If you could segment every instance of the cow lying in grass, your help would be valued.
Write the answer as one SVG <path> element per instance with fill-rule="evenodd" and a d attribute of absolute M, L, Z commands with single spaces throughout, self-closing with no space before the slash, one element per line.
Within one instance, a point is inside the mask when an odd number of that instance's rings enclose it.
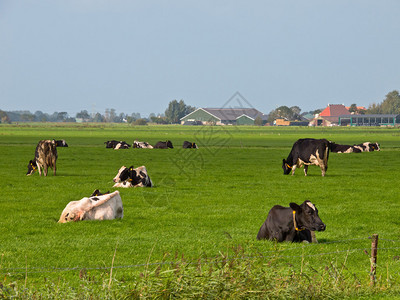
<path fill-rule="evenodd" d="M 380 147 L 378 143 L 374 143 L 366 142 L 361 144 L 355 145 L 345 145 L 337 144 L 332 142 L 331 145 L 331 152 L 338 153 L 358 153 L 365 152 L 380 151 Z"/>
<path fill-rule="evenodd" d="M 40 140 L 35 150 L 35 158 L 28 163 L 28 171 L 26 175 L 32 175 L 37 169 L 41 177 L 42 169 L 44 176 L 47 176 L 48 170 L 49 167 L 53 169 L 53 174 L 56 175 L 56 161 L 58 157 L 55 140 Z"/>
<path fill-rule="evenodd" d="M 137 140 L 136 139 L 133 143 L 132 147 L 135 148 L 142 148 L 153 149 L 153 146 L 151 145 L 147 142 L 141 142 Z"/>
<path fill-rule="evenodd" d="M 126 188 L 133 187 L 152 187 L 153 183 L 148 175 L 145 165 L 137 168 L 135 168 L 132 166 L 128 168 L 123 165 L 119 170 L 117 175 L 115 176 L 113 180 L 115 183 L 113 187 L 122 187 Z"/>
<path fill-rule="evenodd" d="M 77 201 L 73 201 L 69 202 L 63 211 L 58 222 L 63 223 L 74 221 L 93 220 L 110 220 L 118 218 L 123 218 L 123 207 L 121 198 L 118 191 L 108 194 L 90 197 L 85 197 Z"/>
<path fill-rule="evenodd" d="M 326 227 L 318 215 L 318 209 L 308 200 L 299 205 L 295 203 L 290 203 L 290 207 L 283 207 L 279 205 L 275 205 L 269 212 L 266 220 L 261 227 L 256 238 L 259 240 L 263 239 L 274 240 L 278 242 L 288 241 L 289 242 L 300 242 L 304 241 L 311 242 L 316 242 L 315 236 L 313 231 L 324 231 Z"/>

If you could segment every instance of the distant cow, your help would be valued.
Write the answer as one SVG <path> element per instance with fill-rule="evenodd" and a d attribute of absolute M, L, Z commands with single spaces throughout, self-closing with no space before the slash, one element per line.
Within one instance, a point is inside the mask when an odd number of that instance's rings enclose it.
<path fill-rule="evenodd" d="M 172 142 L 169 140 L 165 142 L 159 141 L 159 143 L 158 141 L 154 147 L 155 148 L 162 149 L 173 148 Z"/>
<path fill-rule="evenodd" d="M 365 152 L 380 151 L 380 147 L 378 143 L 374 143 L 366 142 L 361 144 L 355 145 L 353 146 L 361 150 L 361 152 Z"/>
<path fill-rule="evenodd" d="M 295 142 L 287 159 L 283 159 L 282 167 L 285 175 L 288 175 L 292 169 L 292 175 L 294 175 L 296 168 L 304 165 L 304 172 L 307 177 L 308 165 L 315 165 L 319 166 L 322 172 L 322 176 L 325 176 L 328 166 L 329 151 L 331 142 L 325 139 L 314 139 L 309 138 L 305 139 L 300 139 Z"/>
<path fill-rule="evenodd" d="M 131 187 L 152 187 L 153 183 L 148 175 L 145 165 L 137 168 L 132 167 L 127 168 L 123 165 L 119 170 L 117 175 L 115 176 L 113 180 L 115 183 L 113 187 L 122 187 L 126 188 Z"/>
<path fill-rule="evenodd" d="M 28 171 L 26 175 L 32 175 L 37 169 L 41 177 L 42 169 L 44 176 L 47 176 L 48 170 L 49 167 L 53 169 L 53 174 L 56 175 L 56 161 L 58 157 L 55 140 L 40 140 L 35 150 L 35 158 L 29 162 L 28 167 Z"/>
<path fill-rule="evenodd" d="M 357 147 L 349 145 L 344 145 L 333 143 L 331 143 L 331 152 L 338 153 L 358 153 L 362 152 L 359 147 Z"/>
<path fill-rule="evenodd" d="M 198 147 L 196 143 L 192 143 L 188 141 L 184 141 L 183 146 L 183 148 L 195 148 L 197 149 Z"/>
<path fill-rule="evenodd" d="M 121 198 L 118 191 L 108 194 L 90 197 L 85 197 L 77 201 L 73 201 L 69 202 L 63 211 L 58 222 L 60 223 L 64 223 L 72 221 L 93 220 L 109 220 L 117 218 L 123 218 L 123 207 Z"/>
<path fill-rule="evenodd" d="M 326 226 L 319 217 L 317 208 L 308 200 L 299 205 L 295 203 L 290 203 L 290 207 L 283 207 L 279 205 L 275 205 L 269 212 L 267 218 L 261 227 L 257 235 L 258 240 L 266 239 L 270 240 L 274 240 L 278 242 L 286 241 L 291 242 L 299 242 L 304 241 L 313 242 L 313 231 L 325 231 Z"/>
<path fill-rule="evenodd" d="M 133 143 L 132 147 L 135 148 L 146 148 L 151 149 L 154 147 L 151 145 L 147 142 L 141 142 L 137 140 L 136 139 Z"/>
<path fill-rule="evenodd" d="M 57 147 L 68 147 L 68 145 L 65 140 L 55 140 L 56 146 Z"/>
<path fill-rule="evenodd" d="M 114 150 L 123 149 L 129 149 L 131 146 L 125 142 L 124 141 L 120 141 L 114 148 Z"/>
<path fill-rule="evenodd" d="M 110 140 L 112 141 L 107 141 L 103 143 L 106 144 L 106 148 L 115 148 L 115 146 L 119 143 L 121 142 L 114 140 Z"/>

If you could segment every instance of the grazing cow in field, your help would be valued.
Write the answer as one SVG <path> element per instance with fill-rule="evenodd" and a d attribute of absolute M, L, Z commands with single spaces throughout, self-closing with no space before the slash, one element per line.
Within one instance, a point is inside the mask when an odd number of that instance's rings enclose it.
<path fill-rule="evenodd" d="M 113 180 L 115 183 L 113 187 L 122 187 L 126 188 L 131 187 L 152 187 L 153 183 L 148 175 L 145 165 L 137 168 L 132 167 L 127 168 L 123 165 L 119 170 L 117 175 L 115 176 Z"/>
<path fill-rule="evenodd" d="M 55 140 L 56 146 L 57 147 L 68 147 L 68 145 L 65 140 Z"/>
<path fill-rule="evenodd" d="M 326 226 L 319 217 L 317 208 L 309 200 L 305 200 L 300 206 L 295 203 L 290 203 L 290 207 L 284 207 L 277 205 L 271 208 L 265 221 L 262 225 L 257 235 L 257 239 L 260 240 L 264 239 L 273 240 L 280 242 L 286 241 L 291 242 L 300 242 L 304 241 L 311 242 L 316 242 L 316 240 L 313 231 L 325 231 Z"/>
<path fill-rule="evenodd" d="M 197 149 L 198 147 L 196 143 L 192 143 L 188 141 L 184 141 L 183 146 L 183 148 L 195 148 Z"/>
<path fill-rule="evenodd" d="M 288 175 L 292 169 L 292 175 L 294 175 L 296 168 L 304 165 L 304 172 L 307 177 L 308 165 L 316 165 L 320 167 L 323 176 L 325 176 L 328 166 L 329 151 L 331 143 L 325 139 L 314 139 L 309 138 L 305 139 L 300 139 L 295 142 L 287 159 L 283 159 L 282 167 L 285 175 Z"/>
<path fill-rule="evenodd" d="M 151 145 L 147 142 L 142 142 L 135 140 L 133 143 L 132 147 L 135 148 L 142 148 L 153 149 L 153 146 Z"/>
<path fill-rule="evenodd" d="M 169 140 L 165 142 L 159 141 L 159 143 L 158 141 L 154 147 L 155 148 L 162 149 L 173 148 L 172 142 Z"/>
<path fill-rule="evenodd" d="M 125 142 L 124 141 L 120 141 L 114 148 L 114 150 L 123 149 L 129 149 L 131 146 Z"/>
<path fill-rule="evenodd" d="M 118 218 L 123 218 L 123 207 L 121 198 L 118 191 L 108 194 L 90 197 L 85 197 L 77 201 L 73 201 L 69 202 L 63 211 L 58 222 L 60 223 L 64 223 L 72 221 L 93 220 L 110 220 Z"/>
<path fill-rule="evenodd" d="M 58 157 L 55 140 L 40 140 L 35 150 L 35 158 L 29 162 L 28 167 L 28 171 L 26 175 L 32 175 L 37 169 L 41 177 L 42 169 L 44 176 L 47 176 L 48 170 L 49 167 L 53 169 L 53 174 L 56 175 L 56 161 Z"/>

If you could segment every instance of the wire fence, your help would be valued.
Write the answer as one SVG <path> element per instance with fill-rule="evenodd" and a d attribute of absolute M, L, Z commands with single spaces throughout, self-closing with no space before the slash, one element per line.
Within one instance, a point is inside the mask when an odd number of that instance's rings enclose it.
<path fill-rule="evenodd" d="M 79 271 L 83 270 L 87 271 L 94 270 L 98 270 L 107 271 L 113 269 L 132 269 L 146 267 L 169 265 L 178 265 L 183 263 L 188 264 L 213 264 L 215 257 L 195 259 L 187 261 L 165 261 L 117 266 L 87 267 L 80 266 L 72 267 L 30 267 L 4 268 L 0 266 L 0 274 L 6 274 L 10 276 L 21 274 L 49 273 L 60 272 Z M 281 259 L 290 258 L 320 257 L 325 256 L 342 254 L 346 253 L 348 255 L 354 253 L 362 252 L 366 255 L 369 255 L 368 250 L 370 250 L 370 244 L 369 244 L 362 248 L 351 248 L 343 250 L 339 250 L 312 254 L 305 254 L 304 252 L 300 255 L 282 255 L 283 252 L 289 252 L 317 245 L 333 244 L 336 243 L 340 244 L 358 241 L 370 240 L 371 236 L 364 238 L 358 238 L 325 242 L 321 242 L 317 244 L 300 244 L 300 247 L 294 247 L 283 249 L 276 249 L 268 251 L 252 256 L 246 256 L 231 258 L 230 259 L 242 260 L 261 259 L 270 259 L 277 258 Z M 378 251 L 387 251 L 400 250 L 400 245 L 397 247 L 377 247 Z M 400 244 L 400 240 L 381 239 L 380 237 L 379 241 L 382 241 Z"/>

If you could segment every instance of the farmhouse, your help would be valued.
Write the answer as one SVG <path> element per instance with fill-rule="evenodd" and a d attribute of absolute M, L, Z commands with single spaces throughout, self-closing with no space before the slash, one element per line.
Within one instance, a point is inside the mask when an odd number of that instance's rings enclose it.
<path fill-rule="evenodd" d="M 339 116 L 339 125 L 344 126 L 400 126 L 400 115 L 392 114 L 378 114 L 362 115 L 347 114 Z"/>
<path fill-rule="evenodd" d="M 199 108 L 180 119 L 182 124 L 189 123 L 195 124 L 212 125 L 254 125 L 257 118 L 264 124 L 266 123 L 267 119 L 267 115 L 264 114 L 256 109 L 252 108 Z"/>
<path fill-rule="evenodd" d="M 339 117 L 342 115 L 350 115 L 350 113 L 348 109 L 342 104 L 327 104 L 329 105 L 308 124 L 311 126 L 331 126 L 338 125 L 339 123 Z"/>

